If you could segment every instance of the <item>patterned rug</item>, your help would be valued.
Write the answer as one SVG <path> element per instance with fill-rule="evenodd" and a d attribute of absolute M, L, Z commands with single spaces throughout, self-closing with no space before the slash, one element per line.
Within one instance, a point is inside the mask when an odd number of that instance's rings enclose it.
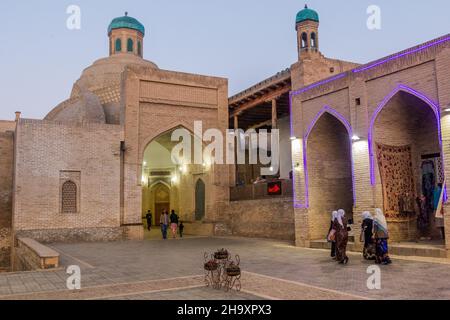
<path fill-rule="evenodd" d="M 384 211 L 387 218 L 402 218 L 399 206 L 399 199 L 407 195 L 413 199 L 414 199 L 415 191 L 413 174 L 411 148 L 411 145 L 403 146 L 391 146 L 380 144 L 376 145 L 378 163 L 382 185 L 384 205 Z"/>

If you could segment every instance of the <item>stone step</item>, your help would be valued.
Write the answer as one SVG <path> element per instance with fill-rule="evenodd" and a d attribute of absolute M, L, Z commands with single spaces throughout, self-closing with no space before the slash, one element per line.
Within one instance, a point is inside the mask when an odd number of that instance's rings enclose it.
<path fill-rule="evenodd" d="M 447 253 L 444 246 L 437 246 L 406 243 L 394 243 L 389 245 L 389 253 L 393 255 L 404 256 L 432 257 L 435 258 L 447 258 Z M 310 247 L 314 249 L 324 249 L 331 250 L 331 243 L 325 240 L 315 240 L 310 242 Z M 355 249 L 355 242 L 348 242 L 348 250 L 351 251 L 360 251 Z"/>
<path fill-rule="evenodd" d="M 416 246 L 412 245 L 396 244 L 392 244 L 389 246 L 389 250 L 392 255 L 407 256 L 431 257 L 436 258 L 447 258 L 447 253 L 444 248 L 429 246 L 422 246 L 420 245 Z"/>

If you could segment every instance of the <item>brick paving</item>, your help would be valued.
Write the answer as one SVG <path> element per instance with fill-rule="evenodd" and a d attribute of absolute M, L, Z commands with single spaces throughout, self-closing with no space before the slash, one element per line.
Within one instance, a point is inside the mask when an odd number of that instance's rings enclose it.
<path fill-rule="evenodd" d="M 443 260 L 430 262 L 417 261 L 413 259 L 395 259 L 392 266 L 381 266 L 382 278 L 382 290 L 367 290 L 366 281 L 369 276 L 366 272 L 371 263 L 363 260 L 360 254 L 350 254 L 350 263 L 346 266 L 338 265 L 330 259 L 327 251 L 297 248 L 286 242 L 265 240 L 233 238 L 192 238 L 183 240 L 99 243 L 53 244 L 53 248 L 61 253 L 61 262 L 63 266 L 75 264 L 80 266 L 82 271 L 82 291 L 73 293 L 66 289 L 67 275 L 64 270 L 0 274 L 0 299 L 150 299 L 197 300 L 208 299 L 229 300 L 233 297 L 238 300 L 255 299 L 301 299 L 305 300 L 330 299 L 450 299 L 450 277 L 450 265 Z M 212 290 L 204 287 L 203 276 L 203 255 L 205 251 L 212 252 L 223 247 L 227 248 L 231 253 L 240 255 L 243 273 L 242 282 L 242 292 L 238 293 Z"/>

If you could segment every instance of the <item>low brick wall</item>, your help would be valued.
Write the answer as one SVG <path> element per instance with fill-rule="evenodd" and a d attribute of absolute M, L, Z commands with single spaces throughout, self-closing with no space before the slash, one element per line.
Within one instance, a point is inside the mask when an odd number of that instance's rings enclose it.
<path fill-rule="evenodd" d="M 51 269 L 59 267 L 59 253 L 52 249 L 43 245 L 36 241 L 32 239 L 28 238 L 17 238 L 17 246 L 15 249 L 15 256 L 14 271 L 27 271 L 44 270 Z"/>
<path fill-rule="evenodd" d="M 215 223 L 191 222 L 187 222 L 183 221 L 184 226 L 185 226 L 184 230 L 184 234 L 188 235 L 201 236 L 213 236 L 214 234 Z"/>
<path fill-rule="evenodd" d="M 120 227 L 115 228 L 90 228 L 58 229 L 30 230 L 21 230 L 16 232 L 16 237 L 31 238 L 43 243 L 63 242 L 67 243 L 74 242 L 88 242 L 111 241 L 123 240 L 124 236 L 124 230 Z"/>
<path fill-rule="evenodd" d="M 291 198 L 266 199 L 242 201 L 232 201 L 225 209 L 225 213 L 226 221 L 224 221 L 232 235 L 245 237 L 264 238 L 286 240 L 295 240 L 294 212 L 292 200 Z M 228 229 L 222 226 L 223 231 Z"/>

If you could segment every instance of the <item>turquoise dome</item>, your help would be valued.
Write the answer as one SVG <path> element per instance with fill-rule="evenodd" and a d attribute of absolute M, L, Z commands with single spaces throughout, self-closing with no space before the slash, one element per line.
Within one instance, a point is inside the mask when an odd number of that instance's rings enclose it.
<path fill-rule="evenodd" d="M 312 21 L 319 22 L 319 16 L 317 12 L 311 9 L 310 10 L 306 4 L 304 9 L 299 12 L 298 13 L 296 17 L 296 23 L 299 23 L 305 21 Z"/>
<path fill-rule="evenodd" d="M 143 24 L 142 24 L 136 19 L 128 16 L 126 12 L 125 16 L 116 18 L 111 22 L 108 28 L 108 34 L 110 34 L 112 30 L 123 28 L 131 29 L 136 30 L 140 32 L 144 35 L 145 35 L 145 28 Z"/>

